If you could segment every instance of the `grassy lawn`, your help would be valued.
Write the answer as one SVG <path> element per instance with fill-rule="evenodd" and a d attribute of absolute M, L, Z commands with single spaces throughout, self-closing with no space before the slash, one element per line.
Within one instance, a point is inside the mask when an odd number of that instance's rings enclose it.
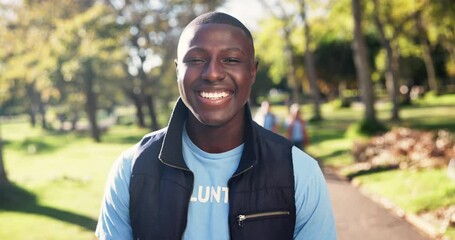
<path fill-rule="evenodd" d="M 5 141 L 5 164 L 9 178 L 14 184 L 10 189 L 0 189 L 0 239 L 95 239 L 93 234 L 97 219 L 105 181 L 109 170 L 116 157 L 124 150 L 139 140 L 148 131 L 131 126 L 114 126 L 103 137 L 103 142 L 96 144 L 87 137 L 71 133 L 45 132 L 39 129 L 30 128 L 26 122 L 7 123 L 3 122 L 1 126 L 2 136 Z M 455 182 L 449 180 L 445 173 L 446 169 L 438 170 L 404 171 L 395 170 L 358 176 L 357 180 L 367 189 L 389 199 L 406 211 L 417 213 L 455 204 Z M 357 107 L 337 109 L 330 104 L 325 104 L 321 110 L 325 121 L 318 123 L 309 123 L 309 129 L 312 144 L 307 151 L 316 158 L 323 160 L 326 166 L 340 167 L 352 164 L 351 147 L 357 139 L 347 137 L 346 133 L 351 125 L 362 117 L 362 110 Z M 404 126 L 422 129 L 435 129 L 446 128 L 455 134 L 455 95 L 445 97 L 440 101 L 434 98 L 410 108 L 402 108 L 400 115 L 404 121 L 398 124 L 387 122 L 390 115 L 390 105 L 379 103 L 377 109 L 380 120 L 390 126 Z M 271 109 L 283 117 L 287 112 L 286 107 L 275 106 Z M 305 119 L 311 118 L 311 106 L 304 106 L 303 111 Z M 455 233 L 455 229 L 448 229 L 451 235 Z"/>
<path fill-rule="evenodd" d="M 359 183 L 367 186 L 370 191 L 383 196 L 387 196 L 387 198 L 402 208 L 407 212 L 416 213 L 423 211 L 435 210 L 439 208 L 455 204 L 455 183 L 449 184 L 440 184 L 448 180 L 445 169 L 440 169 L 432 170 L 424 169 L 422 170 L 394 170 L 365 175 L 357 177 Z M 434 187 L 429 188 L 430 185 Z"/>
<path fill-rule="evenodd" d="M 0 202 L 0 239 L 94 239 L 93 233 L 95 228 L 105 181 L 112 163 L 122 151 L 140 139 L 146 131 L 130 127 L 115 127 L 103 138 L 104 142 L 99 144 L 93 143 L 90 139 L 73 134 L 48 133 L 28 127 L 26 123 L 7 124 L 2 124 L 2 134 L 6 142 L 5 163 L 9 178 L 15 185 L 9 189 L 1 189 Z"/>

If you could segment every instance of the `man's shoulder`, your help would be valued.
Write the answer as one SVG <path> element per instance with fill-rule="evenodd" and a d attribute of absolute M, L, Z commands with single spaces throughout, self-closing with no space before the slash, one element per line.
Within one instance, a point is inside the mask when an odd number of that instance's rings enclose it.
<path fill-rule="evenodd" d="M 151 132 L 143 136 L 139 143 L 139 148 L 145 147 L 158 140 L 163 139 L 167 131 L 167 127 L 153 132 Z"/>
<path fill-rule="evenodd" d="M 153 156 L 157 157 L 161 148 L 161 145 L 165 136 L 166 136 L 167 128 L 164 128 L 159 130 L 146 134 L 131 150 L 130 156 L 132 160 L 132 170 L 136 169 L 137 170 L 143 168 L 142 164 L 149 164 L 154 161 L 141 161 L 140 159 L 144 160 L 148 160 Z M 136 168 L 137 165 L 142 165 L 138 168 Z"/>

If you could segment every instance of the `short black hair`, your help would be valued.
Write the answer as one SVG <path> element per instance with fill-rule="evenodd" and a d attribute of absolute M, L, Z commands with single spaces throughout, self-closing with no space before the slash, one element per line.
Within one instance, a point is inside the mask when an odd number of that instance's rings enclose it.
<path fill-rule="evenodd" d="M 208 12 L 197 17 L 189 23 L 186 27 L 187 28 L 194 26 L 205 24 L 227 24 L 238 28 L 242 30 L 251 41 L 253 42 L 253 38 L 251 33 L 245 25 L 236 18 L 228 14 L 220 12 Z"/>

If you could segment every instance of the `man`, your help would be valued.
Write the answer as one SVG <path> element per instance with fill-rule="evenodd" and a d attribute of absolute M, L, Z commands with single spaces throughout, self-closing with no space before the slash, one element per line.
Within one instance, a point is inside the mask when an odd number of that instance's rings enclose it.
<path fill-rule="evenodd" d="M 284 138 L 264 129 L 252 121 L 250 110 L 247 103 L 256 75 L 258 64 L 254 57 L 254 47 L 251 35 L 247 28 L 236 19 L 227 14 L 214 12 L 199 16 L 185 28 L 180 38 L 176 62 L 177 78 L 180 95 L 167 128 L 147 135 L 135 146 L 124 153 L 116 162 L 110 174 L 106 188 L 96 233 L 99 239 L 211 239 L 336 239 L 334 222 L 325 181 L 316 161 L 301 151 Z"/>

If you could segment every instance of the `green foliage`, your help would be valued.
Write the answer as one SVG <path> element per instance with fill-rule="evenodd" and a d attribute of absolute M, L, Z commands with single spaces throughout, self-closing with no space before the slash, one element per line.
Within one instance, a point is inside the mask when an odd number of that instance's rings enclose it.
<path fill-rule="evenodd" d="M 8 71 L 0 71 L 0 86 L 10 90 L 11 95 L 1 95 L 0 106 L 6 106 L 5 112 L 15 113 L 36 112 L 39 108 L 43 115 L 46 109 L 56 108 L 59 114 L 78 114 L 85 109 L 86 98 L 84 92 L 87 88 L 84 81 L 86 74 L 88 60 L 94 64 L 90 67 L 95 70 L 95 83 L 93 90 L 98 96 L 103 107 L 111 107 L 117 101 L 122 99 L 120 95 L 121 90 L 119 82 L 123 80 L 125 75 L 123 64 L 126 53 L 122 47 L 121 39 L 124 31 L 116 22 L 116 17 L 106 5 L 100 4 L 94 4 L 94 1 L 76 2 L 68 0 L 57 1 L 53 0 L 39 1 L 39 3 L 31 1 L 15 7 L 12 13 L 14 17 L 6 18 L 6 26 L 10 28 L 6 40 L 16 39 L 8 44 L 0 39 L 0 44 L 8 46 L 4 63 L 0 64 L 0 68 L 4 67 Z"/>
<path fill-rule="evenodd" d="M 356 82 L 356 73 L 352 54 L 351 43 L 347 41 L 332 40 L 334 41 L 320 43 L 317 48 L 314 52 L 314 58 L 316 69 L 317 67 L 318 76 L 322 78 L 327 82 L 334 85 L 338 85 L 340 81 Z"/>
<path fill-rule="evenodd" d="M 269 71 L 269 75 L 275 84 L 279 83 L 284 76 L 286 76 L 286 65 L 284 53 L 283 49 L 285 45 L 282 35 L 283 22 L 274 18 L 272 18 L 261 22 L 261 30 L 260 34 L 255 34 L 255 42 L 256 52 L 259 58 L 266 64 L 270 66 Z M 274 37 L 278 34 L 279 37 Z"/>
<path fill-rule="evenodd" d="M 312 24 L 312 32 L 316 41 L 320 43 L 324 42 L 341 41 L 350 41 L 353 37 L 352 33 L 354 28 L 351 11 L 351 0 L 340 0 L 336 1 L 332 1 L 326 9 L 327 15 L 323 15 L 315 20 Z"/>

